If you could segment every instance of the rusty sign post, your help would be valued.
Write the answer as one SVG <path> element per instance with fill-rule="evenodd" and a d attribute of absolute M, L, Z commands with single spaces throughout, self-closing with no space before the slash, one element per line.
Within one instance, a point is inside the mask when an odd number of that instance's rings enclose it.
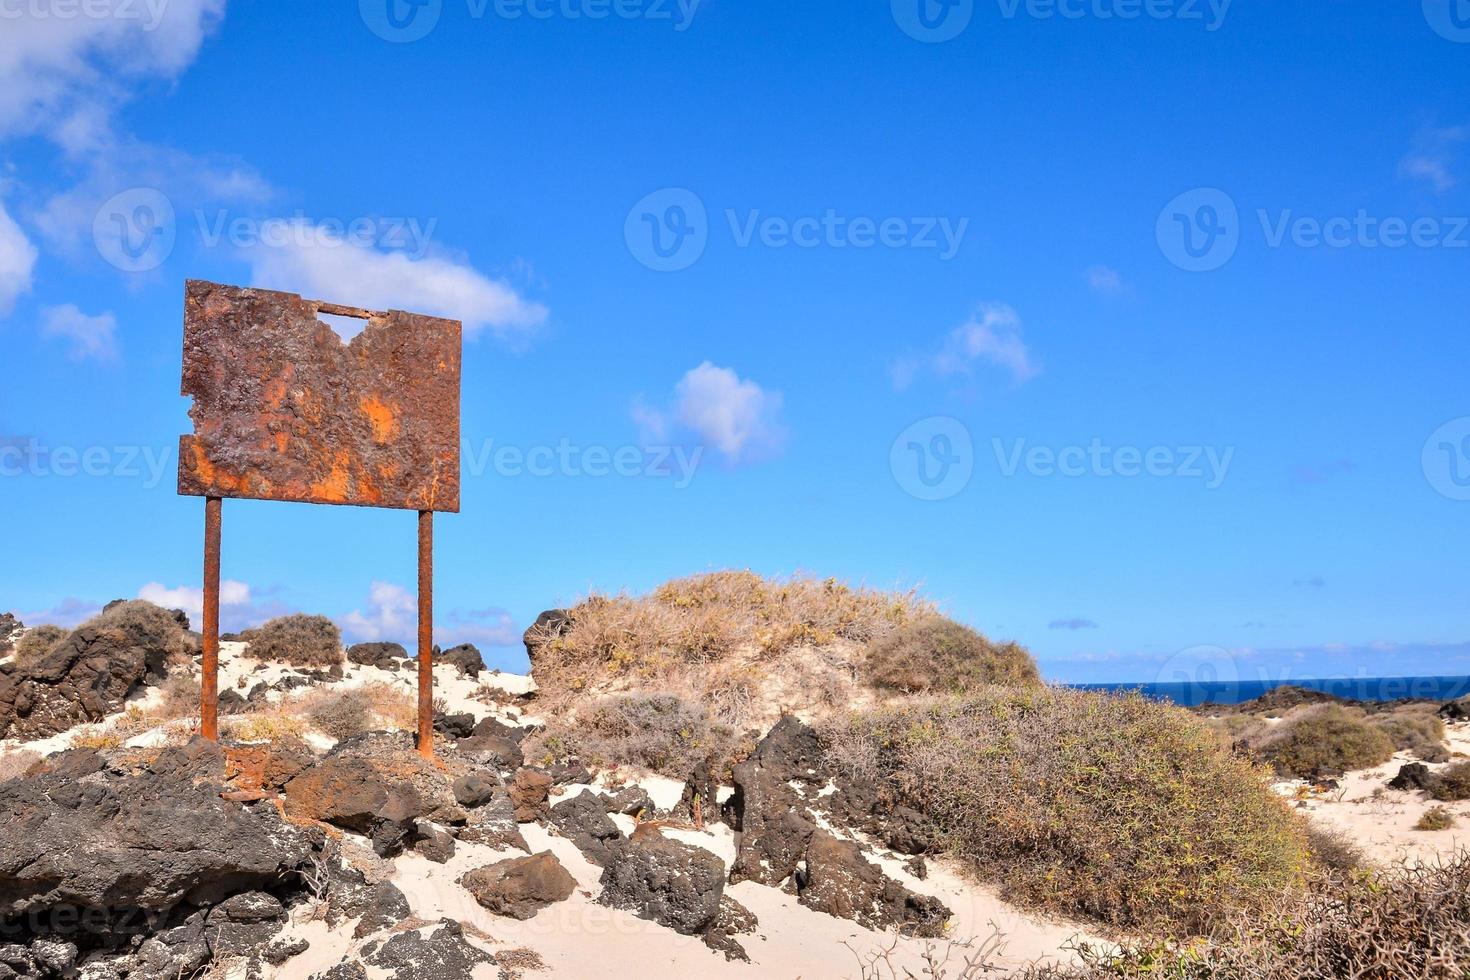
<path fill-rule="evenodd" d="M 195 399 L 190 412 L 195 432 L 180 439 L 179 494 L 206 498 L 201 734 L 218 739 L 218 652 L 222 499 L 235 498 L 379 507 L 417 511 L 419 547 L 419 749 L 428 757 L 433 755 L 432 656 L 433 514 L 459 511 L 461 323 L 398 311 L 379 312 L 304 299 L 299 295 L 190 280 L 186 285 L 182 393 Z M 366 329 L 346 343 L 317 314 L 366 319 Z"/>

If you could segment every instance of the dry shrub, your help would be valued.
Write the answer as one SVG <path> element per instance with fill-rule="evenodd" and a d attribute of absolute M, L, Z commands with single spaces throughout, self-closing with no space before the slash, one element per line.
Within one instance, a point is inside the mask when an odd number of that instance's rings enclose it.
<path fill-rule="evenodd" d="M 1415 826 L 1415 830 L 1430 832 L 1446 830 L 1454 826 L 1455 822 L 1453 814 L 1443 806 L 1436 805 L 1429 808 L 1423 813 Z"/>
<path fill-rule="evenodd" d="M 1085 916 L 1122 928 L 1154 928 L 1174 932 L 1198 931 L 1236 909 L 1260 907 L 1270 896 L 1300 880 L 1309 863 L 1304 825 L 1270 789 L 1268 772 L 1230 754 L 1212 731 L 1184 710 L 1132 695 L 1119 696 L 1054 687 L 982 689 L 962 698 L 930 699 L 863 712 L 822 728 L 831 760 L 855 779 L 874 781 L 896 800 L 926 814 L 937 824 L 945 850 L 965 860 L 983 879 L 997 883 L 1012 901 L 1058 913 Z"/>
<path fill-rule="evenodd" d="M 1395 751 L 1394 742 L 1384 730 L 1371 722 L 1361 711 L 1334 704 L 1322 704 L 1294 710 L 1277 726 L 1268 730 L 1254 747 L 1281 774 L 1288 777 L 1311 778 L 1323 773 L 1335 773 L 1370 768 L 1390 761 Z"/>
<path fill-rule="evenodd" d="M 229 740 L 245 743 L 273 742 L 289 738 L 300 738 L 306 733 L 307 723 L 302 717 L 275 708 L 268 710 L 230 716 L 220 720 L 221 733 Z"/>
<path fill-rule="evenodd" d="M 923 694 L 962 693 L 988 685 L 1037 685 L 1041 680 L 1036 663 L 1024 648 L 1015 643 L 996 644 L 971 628 L 941 616 L 933 615 L 919 618 L 892 631 L 869 647 L 862 667 L 862 678 L 869 686 L 882 691 Z"/>
<path fill-rule="evenodd" d="M 190 663 L 199 648 L 199 639 L 187 632 L 171 611 L 144 600 L 135 600 L 119 603 L 85 623 L 82 628 L 92 627 L 125 631 L 136 641 L 165 653 L 168 664 L 179 665 Z"/>
<path fill-rule="evenodd" d="M 1346 833 L 1337 829 L 1326 827 L 1311 821 L 1308 825 L 1308 847 L 1311 855 L 1319 868 L 1328 873 L 1339 874 L 1349 873 L 1365 868 L 1368 863 L 1357 843 Z"/>
<path fill-rule="evenodd" d="M 320 667 L 341 664 L 345 659 L 340 630 L 331 620 L 321 616 L 294 614 L 272 620 L 257 628 L 242 632 L 241 639 L 249 644 L 248 655 L 254 659 L 288 664 L 300 667 Z"/>
<path fill-rule="evenodd" d="M 737 743 L 735 731 L 714 721 L 706 707 L 672 695 L 659 694 L 618 695 L 581 707 L 570 724 L 559 724 L 535 734 L 527 744 L 527 756 L 534 761 L 551 764 L 573 758 L 595 768 L 626 766 L 654 772 L 677 779 L 687 779 L 700 767 L 709 765 L 718 775 L 727 771 Z"/>
<path fill-rule="evenodd" d="M 1470 799 L 1470 761 L 1462 761 L 1450 766 L 1439 773 L 1433 778 L 1428 789 L 1429 794 L 1433 799 L 1446 802 L 1455 802 Z"/>
<path fill-rule="evenodd" d="M 415 731 L 417 727 L 417 710 L 415 701 L 406 691 L 390 684 L 378 682 L 352 688 L 315 690 L 289 703 L 283 709 L 301 714 L 319 731 L 339 742 L 371 731 L 384 730 Z"/>
<path fill-rule="evenodd" d="M 1084 946 L 1080 967 L 1034 967 L 1015 975 L 1030 980 L 1402 980 L 1463 980 L 1470 957 L 1470 857 L 1460 853 L 1430 865 L 1406 866 L 1359 876 L 1351 880 L 1327 879 L 1308 891 L 1285 896 L 1266 914 L 1235 917 L 1208 941 L 1185 944 L 1146 944 L 1126 947 L 1121 953 Z"/>
<path fill-rule="evenodd" d="M 23 749 L 5 752 L 0 755 L 0 785 L 23 776 L 42 760 L 43 756 L 39 752 Z"/>
<path fill-rule="evenodd" d="M 30 629 L 22 635 L 15 645 L 14 662 L 18 664 L 27 664 L 35 662 L 47 654 L 69 635 L 69 631 L 57 625 L 44 624 Z"/>
<path fill-rule="evenodd" d="M 112 730 L 128 738 L 177 721 L 195 718 L 199 712 L 201 700 L 201 681 L 198 675 L 182 670 L 173 670 L 161 686 L 161 696 L 155 703 L 145 707 L 138 704 L 130 704 L 121 717 L 112 724 Z"/>
<path fill-rule="evenodd" d="M 1419 760 L 1427 762 L 1445 762 L 1450 759 L 1445 744 L 1445 726 L 1434 705 L 1414 705 L 1395 708 L 1373 718 L 1373 723 L 1391 739 L 1397 751 L 1411 751 Z"/>
<path fill-rule="evenodd" d="M 317 730 L 339 742 L 373 730 L 373 714 L 370 700 L 360 688 L 338 691 L 325 692 L 305 707 L 305 717 Z"/>
<path fill-rule="evenodd" d="M 589 686 L 605 673 L 656 677 L 676 667 L 716 662 L 747 646 L 770 658 L 802 645 L 822 645 L 842 639 L 865 643 L 885 634 L 928 608 L 912 594 L 894 594 L 850 587 L 835 581 L 797 577 L 787 580 L 769 580 L 749 572 L 721 572 L 668 582 L 646 597 L 593 595 L 572 609 L 570 629 L 539 647 L 534 668 L 540 686 L 578 690 Z"/>
<path fill-rule="evenodd" d="M 120 749 L 126 740 L 125 733 L 100 726 L 86 726 L 75 730 L 68 736 L 68 747 L 74 749 L 88 749 L 101 752 Z"/>

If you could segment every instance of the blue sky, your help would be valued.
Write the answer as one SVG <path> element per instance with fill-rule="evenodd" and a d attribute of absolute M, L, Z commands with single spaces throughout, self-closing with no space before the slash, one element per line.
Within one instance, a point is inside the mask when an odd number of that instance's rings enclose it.
<path fill-rule="evenodd" d="M 1058 680 L 1171 680 L 1204 669 L 1253 677 L 1470 672 L 1470 393 L 1470 3 L 1063 0 L 888 0 L 800 5 L 747 0 L 390 0 L 278 3 L 213 0 L 12 0 L 0 12 L 0 495 L 4 532 L 0 608 L 68 623 L 118 595 L 197 604 L 203 503 L 174 493 L 176 439 L 190 427 L 178 381 L 186 277 L 287 289 L 334 302 L 448 315 L 465 320 L 463 513 L 438 518 L 438 614 L 441 640 L 474 639 L 499 666 L 523 667 L 518 633 L 542 608 L 713 568 L 801 571 L 879 586 L 916 586 L 980 630 L 1027 644 Z M 408 513 L 225 502 L 226 628 L 294 608 L 332 614 L 355 638 L 410 637 L 415 523 Z"/>

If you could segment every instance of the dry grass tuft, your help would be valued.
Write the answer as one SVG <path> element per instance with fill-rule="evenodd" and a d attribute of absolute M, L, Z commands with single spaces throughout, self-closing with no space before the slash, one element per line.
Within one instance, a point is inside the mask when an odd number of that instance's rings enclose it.
<path fill-rule="evenodd" d="M 44 624 L 30 629 L 16 642 L 14 652 L 14 662 L 19 665 L 34 663 L 46 655 L 69 635 L 69 631 L 57 625 Z"/>
<path fill-rule="evenodd" d="M 920 700 L 856 714 L 822 727 L 831 760 L 855 780 L 875 782 L 896 800 L 926 814 L 937 824 L 944 846 L 1015 901 L 1056 913 L 1085 916 L 1117 927 L 1197 933 L 1234 910 L 1255 908 L 1302 879 L 1309 865 L 1305 827 L 1270 789 L 1268 772 L 1230 754 L 1215 733 L 1186 711 L 1138 697 L 1041 687 L 983 689 L 962 698 Z"/>
<path fill-rule="evenodd" d="M 289 738 L 302 738 L 309 726 L 304 718 L 276 707 L 265 710 L 230 716 L 220 719 L 221 735 L 230 740 L 245 743 L 273 742 Z"/>
<path fill-rule="evenodd" d="M 329 618 L 314 615 L 294 614 L 272 620 L 257 628 L 245 631 L 240 637 L 249 644 L 248 655 L 254 659 L 288 664 L 300 667 L 325 667 L 343 663 L 345 659 L 340 630 Z"/>
<path fill-rule="evenodd" d="M 279 707 L 284 712 L 303 716 L 316 729 L 339 742 L 368 732 L 382 730 L 417 731 L 417 708 L 413 697 L 403 689 L 387 683 L 376 682 L 358 687 L 341 689 L 318 689 L 289 700 Z"/>

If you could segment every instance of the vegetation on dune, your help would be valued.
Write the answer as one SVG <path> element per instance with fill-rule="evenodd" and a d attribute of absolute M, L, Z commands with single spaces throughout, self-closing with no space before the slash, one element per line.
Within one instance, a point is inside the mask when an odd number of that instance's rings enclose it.
<path fill-rule="evenodd" d="M 1416 830 L 1431 832 L 1445 830 L 1454 826 L 1455 822 L 1453 814 L 1443 806 L 1436 805 L 1429 808 L 1423 813 L 1415 826 Z"/>
<path fill-rule="evenodd" d="M 725 571 L 674 580 L 641 597 L 593 595 L 569 611 L 568 622 L 532 642 L 532 671 L 551 726 L 535 741 L 535 750 L 603 765 L 625 764 L 680 777 L 705 764 L 723 773 L 751 743 L 750 731 L 766 729 L 785 713 L 821 714 L 847 710 L 855 701 L 897 699 L 913 691 L 963 691 L 985 683 L 1037 684 L 1040 676 L 1030 656 L 1017 644 L 995 644 L 974 631 L 939 615 L 933 605 L 912 592 L 884 592 L 806 576 L 771 580 L 747 571 Z"/>
<path fill-rule="evenodd" d="M 1253 748 L 1284 777 L 1311 778 L 1324 773 L 1337 773 L 1374 767 L 1389 761 L 1395 752 L 1395 740 L 1360 711 L 1335 704 L 1324 704 L 1294 710 L 1277 726 L 1263 730 L 1259 737 L 1250 740 Z"/>
<path fill-rule="evenodd" d="M 1470 761 L 1462 761 L 1448 767 L 1437 774 L 1431 782 L 1428 791 L 1434 799 L 1445 802 L 1456 802 L 1470 799 Z"/>
<path fill-rule="evenodd" d="M 651 680 L 690 666 L 708 665 L 742 652 L 770 660 L 801 646 L 824 646 L 840 640 L 867 643 L 932 610 L 913 593 L 889 593 L 847 586 L 836 581 L 799 577 L 783 580 L 766 579 L 751 572 L 719 572 L 672 581 L 643 597 L 592 595 L 572 609 L 569 629 L 538 648 L 533 670 L 541 687 L 578 691 L 617 676 Z"/>
<path fill-rule="evenodd" d="M 1470 957 L 1470 856 L 1462 853 L 1435 864 L 1399 868 L 1359 875 L 1350 880 L 1322 879 L 1311 889 L 1281 897 L 1266 913 L 1234 916 L 1208 940 L 1182 944 L 1130 945 L 1120 953 L 1092 948 L 1082 950 L 1084 963 L 1076 967 L 1034 967 L 1016 976 L 1029 980 L 1337 980 L 1395 980 L 1412 977 L 1428 980 L 1463 980 Z"/>
<path fill-rule="evenodd" d="M 967 626 L 937 615 L 919 617 L 895 629 L 869 646 L 862 665 L 862 678 L 867 685 L 878 690 L 908 694 L 964 693 L 977 688 L 996 684 L 1021 686 L 1040 684 L 1040 675 L 1036 663 L 1024 648 L 1015 643 L 996 644 Z"/>
<path fill-rule="evenodd" d="M 342 741 L 372 731 L 390 730 L 415 732 L 417 725 L 417 706 L 415 698 L 405 689 L 384 682 L 375 682 L 352 688 L 314 690 L 285 702 L 279 708 L 281 712 L 302 716 L 318 731 L 338 741 Z"/>
<path fill-rule="evenodd" d="M 1267 772 L 1230 754 L 1211 730 L 1185 711 L 1141 698 L 1049 687 L 984 689 L 963 697 L 921 700 L 862 712 L 828 724 L 822 732 L 833 762 L 854 779 L 878 782 L 893 798 L 932 817 L 940 829 L 944 847 L 1019 903 L 1059 913 L 1084 916 L 1121 928 L 1158 929 L 1173 933 L 1199 932 L 1233 911 L 1260 907 L 1272 896 L 1300 881 L 1310 864 L 1305 827 L 1270 790 Z"/>
<path fill-rule="evenodd" d="M 1450 758 L 1445 743 L 1445 726 L 1434 705 L 1406 705 L 1372 717 L 1373 723 L 1389 737 L 1397 751 L 1411 751 L 1418 759 L 1428 762 L 1445 762 Z"/>
<path fill-rule="evenodd" d="M 322 667 L 341 664 L 345 659 L 340 630 L 330 619 L 322 616 L 295 614 L 274 619 L 259 627 L 243 632 L 240 638 L 249 644 L 249 655 L 260 660 L 283 663 L 301 667 Z"/>
<path fill-rule="evenodd" d="M 729 761 L 751 746 L 738 744 L 740 739 L 734 730 L 713 720 L 706 707 L 669 694 L 630 694 L 614 696 L 593 703 L 578 712 L 576 724 L 556 727 L 533 735 L 528 744 L 528 757 L 538 764 L 552 764 L 575 758 L 598 769 L 626 765 L 678 779 L 688 778 L 695 770 L 707 766 L 718 776 L 728 778 Z"/>

